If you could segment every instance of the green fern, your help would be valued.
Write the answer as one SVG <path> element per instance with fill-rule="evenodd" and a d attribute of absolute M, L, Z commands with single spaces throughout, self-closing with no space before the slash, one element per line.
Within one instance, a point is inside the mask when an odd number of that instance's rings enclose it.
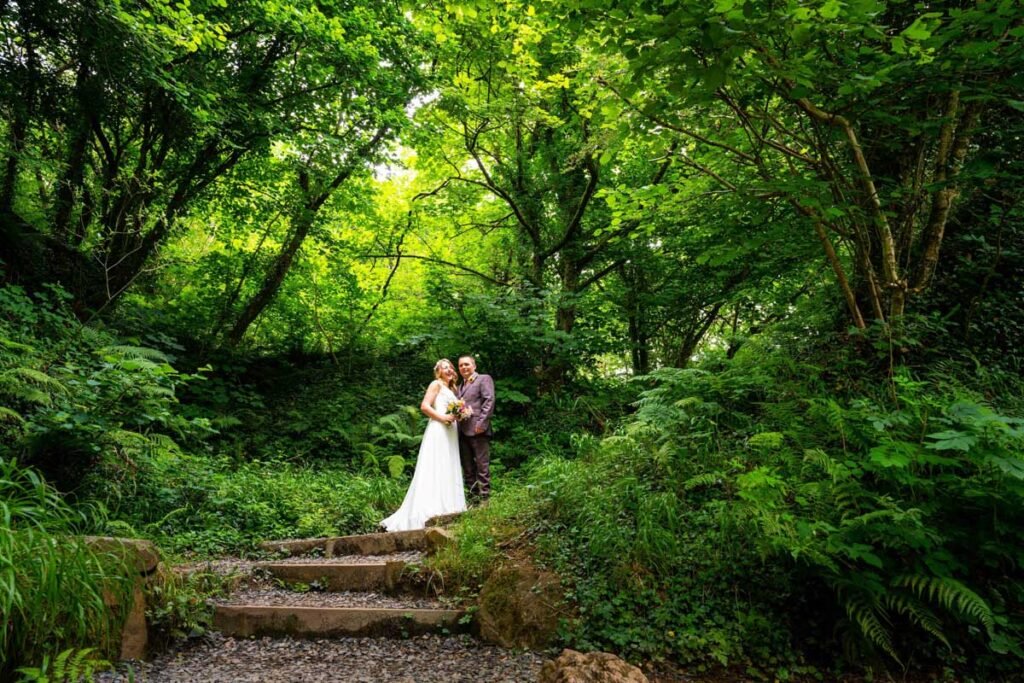
<path fill-rule="evenodd" d="M 784 435 L 780 432 L 762 432 L 753 435 L 748 438 L 748 443 L 750 447 L 756 450 L 769 451 L 776 451 L 783 447 L 784 439 Z"/>
<path fill-rule="evenodd" d="M 804 456 L 804 462 L 808 463 L 817 467 L 823 471 L 835 482 L 849 477 L 850 469 L 843 464 L 839 462 L 823 450 L 818 448 L 805 449 Z"/>
<path fill-rule="evenodd" d="M 69 393 L 68 389 L 63 383 L 44 372 L 28 367 L 16 367 L 7 370 L 0 374 L 0 384 L 8 383 L 14 386 L 19 386 L 14 382 L 18 381 L 49 389 L 55 392 L 64 393 Z"/>
<path fill-rule="evenodd" d="M 54 400 L 50 394 L 35 387 L 23 384 L 16 384 L 4 386 L 5 382 L 0 377 L 0 388 L 2 388 L 2 393 L 13 398 L 19 399 L 27 403 L 31 403 L 43 406 L 51 406 Z"/>
<path fill-rule="evenodd" d="M 62 651 L 51 661 L 48 655 L 44 655 L 42 663 L 39 667 L 22 667 L 17 669 L 17 673 L 22 674 L 19 683 L 76 683 L 80 681 L 92 681 L 97 672 L 111 668 L 110 662 L 97 656 L 95 648 L 88 647 L 79 649 L 73 648 Z"/>
<path fill-rule="evenodd" d="M 392 478 L 400 478 L 404 472 L 407 462 L 405 458 L 399 455 L 392 455 L 387 460 L 387 466 L 389 473 Z"/>
<path fill-rule="evenodd" d="M 129 345 L 121 345 L 117 344 L 102 347 L 98 349 L 98 353 L 140 360 L 144 360 L 153 361 L 159 363 L 169 363 L 170 359 L 162 352 L 152 348 Z"/>
<path fill-rule="evenodd" d="M 723 475 L 719 472 L 711 472 L 694 476 L 684 482 L 683 485 L 684 490 L 691 490 L 699 488 L 715 486 L 721 484 L 723 480 Z"/>
<path fill-rule="evenodd" d="M 109 336 L 104 331 L 88 325 L 79 325 L 76 330 L 79 337 L 93 346 L 99 347 L 105 342 L 109 340 Z"/>
<path fill-rule="evenodd" d="M 846 519 L 860 514 L 860 502 L 864 496 L 864 492 L 860 485 L 854 482 L 842 482 L 833 487 L 833 500 L 835 507 L 840 513 L 840 519 Z"/>
<path fill-rule="evenodd" d="M 809 402 L 823 418 L 828 425 L 837 432 L 837 434 L 845 446 L 848 431 L 847 422 L 844 409 L 834 399 L 829 398 L 825 399 L 813 399 Z"/>
<path fill-rule="evenodd" d="M 147 435 L 149 449 L 153 452 L 162 452 L 167 453 L 180 454 L 180 448 L 176 441 L 168 435 L 157 433 L 151 433 Z"/>
<path fill-rule="evenodd" d="M 935 614 L 910 595 L 895 593 L 890 593 L 884 598 L 886 606 L 889 610 L 904 615 L 921 628 L 941 642 L 950 650 L 951 646 L 942 630 L 939 620 Z"/>
<path fill-rule="evenodd" d="M 18 413 L 6 407 L 0 406 L 0 420 L 5 420 L 20 423 L 24 423 L 25 419 Z"/>
<path fill-rule="evenodd" d="M 107 432 L 105 436 L 108 441 L 119 446 L 126 448 L 140 449 L 147 446 L 151 445 L 150 438 L 146 435 L 136 432 L 119 429 L 112 429 Z"/>
<path fill-rule="evenodd" d="M 858 628 L 867 641 L 880 648 L 898 662 L 902 664 L 892 644 L 891 635 L 888 628 L 883 622 L 885 615 L 884 611 L 863 596 L 858 595 L 847 598 L 843 601 L 843 607 L 848 617 Z"/>
<path fill-rule="evenodd" d="M 0 337 L 0 345 L 8 349 L 15 351 L 21 351 L 27 353 L 37 353 L 37 350 L 32 346 L 9 339 L 4 337 Z"/>
<path fill-rule="evenodd" d="M 960 582 L 950 577 L 941 577 L 914 575 L 902 575 L 894 579 L 893 584 L 900 587 L 908 587 L 921 597 L 925 597 L 949 610 L 975 619 L 984 626 L 990 637 L 994 636 L 995 626 L 995 618 L 989 605 L 976 593 Z"/>

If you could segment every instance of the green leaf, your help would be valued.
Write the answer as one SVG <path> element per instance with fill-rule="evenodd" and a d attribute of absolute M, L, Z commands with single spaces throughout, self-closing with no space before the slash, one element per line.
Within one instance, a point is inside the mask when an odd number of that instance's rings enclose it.
<path fill-rule="evenodd" d="M 923 17 L 918 17 L 915 21 L 902 32 L 902 36 L 911 41 L 921 41 L 926 40 L 932 36 L 932 30 L 927 24 Z"/>
<path fill-rule="evenodd" d="M 977 441 L 976 437 L 968 433 L 954 430 L 950 430 L 942 432 L 928 435 L 928 438 L 935 439 L 935 442 L 926 444 L 926 448 L 933 450 L 956 450 L 967 452 Z"/>
<path fill-rule="evenodd" d="M 993 464 L 1004 473 L 1018 479 L 1024 480 L 1024 461 L 1018 458 L 1010 457 L 990 456 L 987 460 Z"/>
<path fill-rule="evenodd" d="M 837 0 L 828 0 L 819 10 L 819 14 L 826 19 L 834 19 L 839 15 L 842 5 L 842 3 Z"/>
<path fill-rule="evenodd" d="M 869 453 L 869 457 L 871 461 L 886 468 L 891 467 L 904 468 L 912 462 L 912 453 L 914 449 L 913 444 L 909 444 L 905 442 L 890 442 L 871 449 Z"/>
<path fill-rule="evenodd" d="M 726 83 L 726 71 L 724 65 L 717 63 L 712 65 L 703 72 L 703 80 L 704 86 L 707 90 L 712 91 L 716 90 Z"/>

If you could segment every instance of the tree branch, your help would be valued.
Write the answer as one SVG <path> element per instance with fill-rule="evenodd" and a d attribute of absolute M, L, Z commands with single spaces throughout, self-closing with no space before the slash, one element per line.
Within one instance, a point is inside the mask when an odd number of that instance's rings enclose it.
<path fill-rule="evenodd" d="M 486 274 L 471 268 L 435 257 L 411 254 L 401 254 L 400 258 L 419 260 L 442 265 L 469 273 L 494 284 L 501 286 L 511 286 L 510 282 L 499 280 Z M 391 259 L 399 258 L 399 254 L 364 254 L 359 258 L 370 259 L 384 258 Z"/>

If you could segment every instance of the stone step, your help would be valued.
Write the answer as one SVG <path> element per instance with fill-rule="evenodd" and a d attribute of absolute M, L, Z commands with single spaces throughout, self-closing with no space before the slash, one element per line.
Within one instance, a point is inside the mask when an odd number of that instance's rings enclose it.
<path fill-rule="evenodd" d="M 465 611 L 439 608 L 328 607 L 273 605 L 222 604 L 215 607 L 213 627 L 226 635 L 238 637 L 266 636 L 321 637 L 371 636 L 400 638 L 434 632 L 468 632 L 468 625 L 459 623 Z"/>
<path fill-rule="evenodd" d="M 255 566 L 268 572 L 278 580 L 288 583 L 318 584 L 324 591 L 376 591 L 393 592 L 399 588 L 402 573 L 408 563 L 402 560 L 371 563 L 353 563 L 309 562 L 305 563 L 271 562 L 259 563 Z"/>
<path fill-rule="evenodd" d="M 319 552 L 328 557 L 347 555 L 385 555 L 399 552 L 418 551 L 431 552 L 452 541 L 451 533 L 436 527 L 426 529 L 310 539 L 298 539 L 261 542 L 260 546 L 263 550 L 288 555 L 299 555 Z"/>
<path fill-rule="evenodd" d="M 397 552 L 414 551 L 425 551 L 429 549 L 427 538 L 427 532 L 424 528 L 416 530 L 336 537 L 328 540 L 327 547 L 328 556 L 343 555 L 384 555 Z"/>

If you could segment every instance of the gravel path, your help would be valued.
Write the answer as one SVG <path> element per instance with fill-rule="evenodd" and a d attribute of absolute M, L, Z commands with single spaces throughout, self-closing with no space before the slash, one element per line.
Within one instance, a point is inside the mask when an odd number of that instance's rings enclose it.
<path fill-rule="evenodd" d="M 269 562 L 284 564 L 382 564 L 393 561 L 403 561 L 407 563 L 421 562 L 423 558 L 423 553 L 419 551 L 409 551 L 392 553 L 385 555 L 350 555 L 326 557 L 304 556 L 295 556 L 277 560 L 269 560 Z"/>
<path fill-rule="evenodd" d="M 353 638 L 325 640 L 260 639 L 238 640 L 212 633 L 200 641 L 164 655 L 149 663 L 133 663 L 135 677 L 129 678 L 125 663 L 114 673 L 101 674 L 95 679 L 100 683 L 126 683 L 131 680 L 147 683 L 177 683 L 181 682 L 228 683 L 282 682 L 325 683 L 495 683 L 536 681 L 543 658 L 535 652 L 517 652 L 483 644 L 468 636 L 444 636 L 430 635 L 404 640 Z"/>
<path fill-rule="evenodd" d="M 298 592 L 276 587 L 262 586 L 257 588 L 244 588 L 233 592 L 230 597 L 213 601 L 217 604 L 250 605 L 279 605 L 317 607 L 370 607 L 404 609 L 426 608 L 435 609 L 446 608 L 443 603 L 435 599 L 405 595 L 396 597 L 374 592 L 322 592 L 318 591 Z"/>
<path fill-rule="evenodd" d="M 174 568 L 181 573 L 206 572 L 224 575 L 237 574 L 249 575 L 260 564 L 269 562 L 284 564 L 384 564 L 388 561 L 403 561 L 407 563 L 417 563 L 422 561 L 424 553 L 417 551 L 409 551 L 380 555 L 351 555 L 327 557 L 304 555 L 271 560 L 255 560 L 233 557 L 226 557 L 213 560 L 184 563 Z"/>

